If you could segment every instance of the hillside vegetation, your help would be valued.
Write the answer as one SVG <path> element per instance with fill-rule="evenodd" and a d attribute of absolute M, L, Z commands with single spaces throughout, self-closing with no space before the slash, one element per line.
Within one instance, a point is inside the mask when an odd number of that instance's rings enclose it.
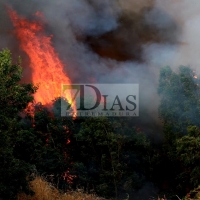
<path fill-rule="evenodd" d="M 48 181 L 61 191 L 76 191 L 80 188 L 86 193 L 94 193 L 108 199 L 112 198 L 116 200 L 129 197 L 129 200 L 149 199 L 150 193 L 156 189 L 155 196 L 165 196 L 171 200 L 177 200 L 178 196 L 183 199 L 187 193 L 187 198 L 199 199 L 200 170 L 200 80 L 190 67 L 180 66 L 178 72 L 173 72 L 170 67 L 161 68 L 158 89 L 158 93 L 160 97 L 160 104 L 158 108 L 159 117 L 162 123 L 162 133 L 155 124 L 147 125 L 140 118 L 110 117 L 78 117 L 74 119 L 70 117 L 61 117 L 60 110 L 62 101 L 69 104 L 65 99 L 59 98 L 53 100 L 51 109 L 46 107 L 39 102 L 34 102 L 33 96 L 38 88 L 32 84 L 21 84 L 22 72 L 20 58 L 16 65 L 12 63 L 11 51 L 3 50 L 0 54 L 0 122 L 0 200 L 35 200 L 72 199 L 77 200 L 98 199 L 99 197 L 81 193 L 73 192 L 62 193 L 43 180 L 39 176 L 52 177 Z M 152 128 L 156 136 L 164 134 L 164 140 L 156 143 L 147 130 Z M 38 175 L 33 182 L 31 174 Z M 33 189 L 35 196 L 30 196 Z M 143 109 L 141 115 L 146 116 Z M 146 184 L 149 183 L 149 187 L 145 189 Z M 147 120 L 151 117 L 147 116 Z"/>

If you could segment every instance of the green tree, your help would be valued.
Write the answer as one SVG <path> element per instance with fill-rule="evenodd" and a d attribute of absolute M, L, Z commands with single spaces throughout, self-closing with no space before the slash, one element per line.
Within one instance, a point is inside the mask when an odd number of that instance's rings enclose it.
<path fill-rule="evenodd" d="M 0 122 L 0 162 L 0 197 L 3 199 L 15 199 L 17 194 L 18 193 L 23 191 L 28 192 L 29 190 L 27 179 L 30 168 L 29 164 L 22 160 L 21 160 L 14 156 L 14 148 L 16 144 L 17 138 L 21 129 L 21 118 L 20 114 L 26 107 L 29 102 L 33 101 L 33 97 L 32 94 L 34 94 L 37 88 L 31 84 L 22 84 L 20 83 L 22 76 L 22 69 L 20 65 L 20 59 L 17 64 L 12 64 L 11 52 L 8 50 L 4 50 L 0 52 L 0 77 L 1 75 L 0 84 Z"/>
<path fill-rule="evenodd" d="M 184 66 L 180 66 L 177 73 L 173 72 L 170 67 L 165 67 L 161 69 L 159 82 L 158 93 L 161 98 L 161 102 L 159 108 L 159 114 L 161 119 L 163 123 L 163 128 L 165 136 L 165 142 L 163 151 L 161 152 L 160 161 L 160 167 L 162 170 L 162 175 L 166 174 L 164 181 L 168 183 L 168 187 L 169 186 L 182 194 L 191 186 L 188 175 L 189 171 L 185 170 L 186 166 L 184 165 L 190 160 L 192 163 L 192 155 L 187 157 L 182 154 L 183 146 L 186 147 L 191 142 L 186 143 L 186 138 L 192 140 L 191 136 L 187 136 L 189 132 L 187 127 L 194 126 L 200 127 L 200 120 L 199 122 L 200 114 L 200 81 L 193 70 L 189 67 Z"/>
<path fill-rule="evenodd" d="M 48 109 L 44 106 L 38 103 L 35 107 L 34 115 L 29 118 L 31 118 L 32 132 L 32 136 L 33 134 L 32 141 L 35 137 L 35 141 L 31 146 L 27 146 L 25 142 L 21 143 L 18 145 L 21 149 L 25 149 L 29 150 L 35 148 L 35 149 L 31 154 L 33 158 L 28 161 L 32 164 L 36 165 L 39 174 L 54 174 L 54 177 L 59 176 L 64 172 L 65 172 L 70 168 L 70 164 L 72 161 L 73 153 L 70 152 L 73 150 L 73 146 L 71 143 L 74 126 L 73 122 L 72 117 L 61 117 L 60 109 L 61 99 L 62 98 L 58 98 L 53 101 L 53 106 L 51 110 Z"/>
<path fill-rule="evenodd" d="M 145 166 L 148 162 L 147 160 L 148 155 L 149 143 L 145 135 L 133 129 L 128 129 L 122 121 L 115 119 L 108 119 L 103 117 L 87 118 L 81 125 L 79 133 L 75 135 L 79 148 L 79 152 L 78 164 L 76 164 L 77 169 L 83 169 L 85 173 L 77 173 L 82 179 L 83 183 L 93 185 L 97 193 L 107 197 L 114 196 L 118 198 L 119 191 L 126 191 L 134 188 L 135 189 L 139 188 L 144 180 L 145 176 Z"/>
<path fill-rule="evenodd" d="M 170 67 L 161 68 L 158 92 L 161 98 L 161 102 L 159 108 L 159 114 L 164 126 L 164 131 L 166 136 L 173 137 L 177 137 L 182 136 L 187 133 L 187 127 L 190 125 L 196 125 L 200 126 L 200 121 L 198 120 L 200 116 L 200 81 L 197 77 L 193 70 L 188 67 L 180 66 L 178 74 L 172 71 Z"/>
<path fill-rule="evenodd" d="M 192 189 L 199 186 L 200 182 L 200 153 L 199 155 L 200 149 L 200 128 L 199 128 L 196 126 L 189 126 L 188 129 L 188 135 L 184 136 L 181 138 L 177 140 L 177 148 L 176 146 L 177 151 L 177 155 L 180 159 L 182 166 L 182 171 L 180 175 L 179 174 L 180 179 L 184 179 L 185 182 L 187 180 L 189 184 Z"/>

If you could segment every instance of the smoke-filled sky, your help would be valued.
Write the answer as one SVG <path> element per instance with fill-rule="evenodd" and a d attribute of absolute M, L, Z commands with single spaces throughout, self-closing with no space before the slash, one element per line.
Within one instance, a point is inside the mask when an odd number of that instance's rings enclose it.
<path fill-rule="evenodd" d="M 168 65 L 175 69 L 180 65 L 188 65 L 200 72 L 199 62 L 200 46 L 200 0 L 97 0 L 32 0 L 26 1 L 14 0 L 0 0 L 0 48 L 9 47 L 14 54 L 21 55 L 24 61 L 23 66 L 28 65 L 28 57 L 19 47 L 19 43 L 13 33 L 14 29 L 6 11 L 6 5 L 10 6 L 21 15 L 31 20 L 35 12 L 39 11 L 44 14 L 46 35 L 53 35 L 53 44 L 61 59 L 66 64 L 65 69 L 73 83 L 81 82 L 84 83 L 140 83 L 140 109 L 148 111 L 145 117 L 141 116 L 146 123 L 152 118 L 157 122 L 157 110 L 159 103 L 159 99 L 157 95 L 157 90 L 159 74 L 159 69 L 164 66 Z M 28 68 L 25 68 L 24 79 L 29 80 L 30 74 Z"/>

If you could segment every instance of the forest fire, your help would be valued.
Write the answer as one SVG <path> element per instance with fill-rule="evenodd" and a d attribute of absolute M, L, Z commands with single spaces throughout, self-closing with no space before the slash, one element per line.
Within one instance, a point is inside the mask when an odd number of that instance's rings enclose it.
<path fill-rule="evenodd" d="M 20 42 L 20 46 L 26 53 L 29 57 L 30 61 L 30 66 L 32 70 L 32 82 L 39 85 L 39 88 L 34 96 L 36 102 L 40 102 L 46 106 L 51 106 L 52 100 L 61 96 L 61 84 L 71 84 L 71 80 L 63 70 L 64 65 L 58 56 L 52 45 L 51 36 L 46 36 L 44 32 L 43 27 L 41 22 L 34 21 L 30 21 L 18 15 L 14 10 L 8 9 L 8 12 L 14 27 L 15 31 L 17 37 Z M 71 101 L 71 94 L 72 93 L 68 92 L 65 97 L 70 104 Z M 37 12 L 35 16 L 41 18 L 42 15 Z M 75 111 L 75 106 L 72 105 L 73 110 Z"/>

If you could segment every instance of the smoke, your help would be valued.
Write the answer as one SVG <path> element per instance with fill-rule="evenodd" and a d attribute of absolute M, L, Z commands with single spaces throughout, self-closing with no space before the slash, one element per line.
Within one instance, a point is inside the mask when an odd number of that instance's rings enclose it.
<path fill-rule="evenodd" d="M 153 51 L 152 47 L 147 51 L 146 55 L 151 55 L 152 59 L 150 60 L 153 64 L 158 62 L 158 63 L 162 62 L 162 58 L 156 58 L 157 52 L 161 51 L 163 54 L 171 56 L 167 59 L 169 60 L 164 62 L 165 65 L 169 65 L 174 68 L 180 65 L 188 65 L 195 69 L 199 72 L 199 49 L 200 41 L 199 43 L 200 23 L 200 16 L 199 12 L 200 8 L 200 2 L 196 1 L 191 1 L 185 0 L 181 1 L 179 0 L 173 1 L 171 0 L 167 2 L 161 0 L 157 0 L 155 6 L 153 7 L 158 8 L 168 13 L 171 18 L 179 25 L 180 29 L 179 33 L 176 39 L 177 39 L 178 44 L 165 48 L 165 47 L 161 49 L 159 46 L 155 47 Z M 154 19 L 155 23 L 157 21 Z M 152 52 L 149 54 L 147 53 Z"/>
<path fill-rule="evenodd" d="M 73 83 L 139 83 L 140 93 L 140 118 L 133 118 L 133 123 L 141 128 L 144 132 L 149 134 L 156 140 L 160 140 L 162 136 L 161 126 L 158 117 L 159 98 L 157 94 L 159 71 L 161 67 L 168 65 L 176 70 L 179 65 L 189 65 L 200 74 L 199 58 L 200 50 L 200 1 L 194 0 L 100 0 L 47 0 L 32 0 L 26 1 L 14 0 L 0 0 L 0 49 L 7 47 L 11 50 L 14 56 L 21 55 L 24 68 L 24 81 L 31 81 L 31 69 L 27 67 L 29 64 L 29 58 L 20 48 L 13 31 L 13 27 L 6 11 L 6 5 L 9 5 L 21 15 L 31 20 L 35 18 L 33 14 L 38 11 L 42 12 L 44 16 L 45 29 L 47 35 L 53 35 L 53 44 L 61 59 L 65 64 L 65 69 Z M 132 195 L 142 199 L 154 194 L 154 187 L 147 183 L 145 187 L 136 194 Z"/>
<path fill-rule="evenodd" d="M 142 0 L 138 1 L 134 0 L 84 0 L 80 1 L 76 0 L 49 0 L 48 2 L 43 0 L 17 1 L 7 0 L 9 1 L 0 0 L 1 17 L 0 24 L 0 47 L 9 47 L 15 55 L 21 54 L 24 62 L 23 65 L 28 65 L 29 60 L 26 54 L 20 50 L 18 41 L 12 33 L 13 28 L 5 9 L 6 4 L 10 6 L 21 15 L 29 19 L 34 19 L 33 14 L 38 11 L 44 13 L 45 28 L 47 35 L 53 35 L 53 43 L 61 59 L 65 64 L 65 69 L 73 83 L 86 83 L 90 82 L 95 83 L 139 83 L 140 87 L 140 118 L 134 121 L 143 121 L 143 125 L 149 133 L 159 137 L 153 124 L 159 124 L 157 109 L 159 104 L 159 98 L 157 94 L 159 71 L 161 67 L 168 65 L 175 69 L 180 65 L 189 65 L 199 71 L 199 66 L 198 61 L 200 40 L 198 40 L 200 28 L 200 2 L 193 0 Z M 28 80 L 30 76 L 30 69 L 26 68 L 25 79 Z"/>

